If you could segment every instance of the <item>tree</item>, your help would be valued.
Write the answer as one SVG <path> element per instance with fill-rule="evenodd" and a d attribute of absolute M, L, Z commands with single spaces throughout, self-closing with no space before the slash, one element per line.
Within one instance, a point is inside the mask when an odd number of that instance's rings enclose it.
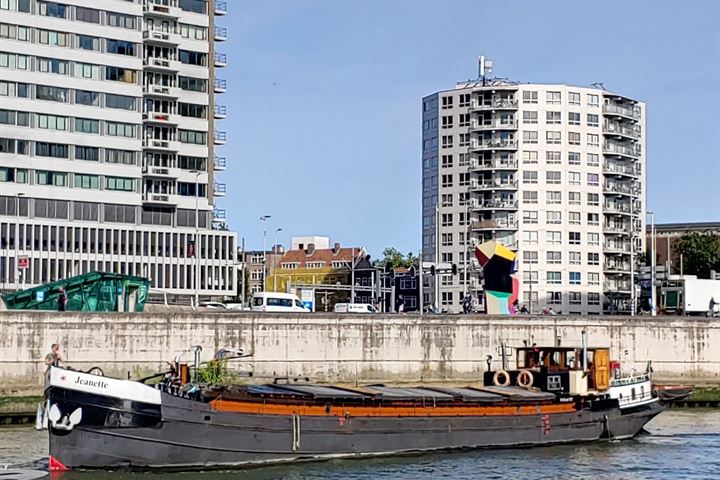
<path fill-rule="evenodd" d="M 411 252 L 404 256 L 400 251 L 393 247 L 386 247 L 382 253 L 383 257 L 374 261 L 373 266 L 383 268 L 389 262 L 393 268 L 400 267 L 408 268 L 413 265 L 418 266 L 418 257 Z"/>
<path fill-rule="evenodd" d="M 682 255 L 683 273 L 686 274 L 695 275 L 699 278 L 709 278 L 711 270 L 720 271 L 720 236 L 713 234 L 703 234 L 694 232 L 685 234 L 678 239 L 674 246 L 675 259 L 676 265 L 680 265 L 680 255 Z"/>

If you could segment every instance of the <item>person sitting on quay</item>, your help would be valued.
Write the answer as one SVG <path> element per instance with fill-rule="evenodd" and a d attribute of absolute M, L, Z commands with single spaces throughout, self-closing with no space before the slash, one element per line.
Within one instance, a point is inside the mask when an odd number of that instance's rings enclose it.
<path fill-rule="evenodd" d="M 65 362 L 59 352 L 60 348 L 59 344 L 55 343 L 51 345 L 51 352 L 46 355 L 45 360 L 46 365 L 48 368 L 52 366 L 57 367 L 59 366 L 60 362 Z"/>

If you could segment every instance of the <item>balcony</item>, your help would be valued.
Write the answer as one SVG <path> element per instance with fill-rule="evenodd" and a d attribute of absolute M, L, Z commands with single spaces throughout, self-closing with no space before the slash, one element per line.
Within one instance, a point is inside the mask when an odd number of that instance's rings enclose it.
<path fill-rule="evenodd" d="M 631 285 L 629 281 L 608 281 L 604 283 L 604 292 L 622 292 L 627 293 L 631 291 L 630 285 Z"/>
<path fill-rule="evenodd" d="M 169 113 L 159 112 L 148 112 L 143 114 L 143 123 L 150 123 L 162 125 L 177 125 L 177 116 Z"/>
<path fill-rule="evenodd" d="M 215 79 L 214 82 L 214 93 L 226 93 L 227 89 L 227 81 L 223 79 Z"/>
<path fill-rule="evenodd" d="M 212 210 L 212 228 L 216 230 L 227 230 L 226 213 L 225 209 L 216 209 L 218 208 Z"/>
<path fill-rule="evenodd" d="M 223 131 L 216 131 L 218 130 L 214 131 L 214 144 L 217 145 L 222 145 L 226 144 L 227 138 L 227 133 Z"/>
<path fill-rule="evenodd" d="M 166 205 L 173 204 L 172 196 L 168 194 L 148 193 L 147 192 L 143 194 L 143 203 Z"/>
<path fill-rule="evenodd" d="M 215 67 L 221 68 L 227 66 L 227 55 L 226 53 L 222 53 L 216 52 L 214 55 L 214 63 Z"/>
<path fill-rule="evenodd" d="M 510 139 L 498 138 L 494 138 L 489 140 L 473 140 L 470 147 L 471 150 L 479 151 L 494 150 L 506 149 L 515 150 L 517 149 L 517 141 Z"/>
<path fill-rule="evenodd" d="M 493 200 L 477 201 L 474 199 L 472 199 L 470 204 L 471 208 L 479 210 L 518 210 L 518 200 Z"/>
<path fill-rule="evenodd" d="M 626 262 L 606 261 L 604 264 L 604 271 L 609 272 L 630 273 L 630 262 Z"/>
<path fill-rule="evenodd" d="M 484 219 L 480 220 L 471 222 L 471 230 L 475 231 L 490 230 L 517 230 L 518 226 L 518 222 L 516 221 L 501 219 Z"/>
<path fill-rule="evenodd" d="M 614 195 L 618 195 L 639 196 L 640 192 L 640 188 L 630 184 L 607 182 L 603 184 L 603 193 L 608 194 Z"/>
<path fill-rule="evenodd" d="M 515 190 L 518 188 L 518 184 L 517 180 L 501 180 L 497 179 L 488 181 L 480 181 L 476 179 L 472 179 L 470 184 L 471 190 Z"/>
<path fill-rule="evenodd" d="M 143 13 L 164 18 L 175 19 L 179 18 L 181 14 L 181 10 L 174 1 L 158 2 L 148 1 L 146 5 L 143 6 Z"/>
<path fill-rule="evenodd" d="M 639 164 L 632 164 L 626 165 L 609 162 L 605 162 L 603 166 L 603 173 L 607 175 L 628 176 L 635 177 L 639 177 L 641 174 L 641 168 Z"/>
<path fill-rule="evenodd" d="M 156 85 L 143 85 L 143 91 L 144 95 L 161 97 L 163 98 L 174 99 L 178 98 L 180 94 L 180 90 L 178 88 L 166 86 Z"/>
<path fill-rule="evenodd" d="M 471 106 L 471 109 L 476 110 L 512 110 L 517 109 L 518 103 L 516 99 L 510 98 L 494 98 L 490 101 L 484 101 L 481 103 L 477 101 L 474 101 Z"/>
<path fill-rule="evenodd" d="M 471 163 L 471 169 L 475 171 L 496 170 L 516 170 L 518 167 L 518 162 L 515 160 L 500 160 L 480 161 L 474 158 Z"/>
<path fill-rule="evenodd" d="M 637 140 L 641 137 L 641 131 L 640 127 L 636 125 L 630 126 L 626 126 L 619 123 L 613 122 L 604 122 L 602 130 L 604 134 L 630 138 L 630 139 Z"/>
<path fill-rule="evenodd" d="M 641 155 L 641 150 L 640 145 L 635 144 L 635 148 L 633 148 L 615 143 L 609 142 L 605 142 L 603 145 L 603 153 L 607 155 L 616 155 L 629 157 L 634 159 L 638 159 Z"/>
<path fill-rule="evenodd" d="M 603 226 L 603 233 L 607 234 L 620 235 L 630 235 L 629 230 L 629 225 L 616 224 L 610 223 L 605 223 Z"/>
<path fill-rule="evenodd" d="M 179 143 L 175 141 L 170 140 L 154 139 L 143 139 L 143 147 L 144 149 L 175 152 L 179 151 Z"/>
<path fill-rule="evenodd" d="M 607 115 L 615 115 L 620 116 L 634 120 L 639 120 L 641 116 L 641 112 L 639 106 L 625 106 L 612 103 L 607 104 L 603 105 L 603 113 Z"/>
<path fill-rule="evenodd" d="M 606 241 L 603 246 L 603 251 L 611 253 L 625 254 L 630 255 L 631 251 L 631 247 L 630 242 L 622 242 Z"/>
<path fill-rule="evenodd" d="M 180 63 L 176 60 L 160 58 L 152 57 L 143 59 L 143 63 L 144 67 L 150 70 L 154 70 L 164 72 L 178 72 Z"/>
<path fill-rule="evenodd" d="M 603 213 L 619 214 L 630 215 L 631 213 L 631 207 L 629 203 L 621 203 L 608 203 L 604 205 L 603 209 Z"/>
<path fill-rule="evenodd" d="M 215 9 L 215 15 L 219 16 L 223 16 L 227 14 L 227 3 L 228 2 L 219 0 L 215 2 L 215 6 L 214 11 Z"/>
<path fill-rule="evenodd" d="M 217 197 L 224 197 L 226 194 L 226 184 L 222 183 L 215 183 L 214 186 L 214 196 Z"/>
<path fill-rule="evenodd" d="M 214 40 L 217 42 L 222 42 L 227 40 L 228 39 L 227 32 L 227 28 L 223 27 L 217 27 L 217 25 L 214 29 Z"/>
<path fill-rule="evenodd" d="M 152 44 L 156 44 L 166 46 L 178 46 L 180 38 L 177 34 L 152 30 L 144 30 L 143 33 L 143 37 L 144 43 Z"/>
<path fill-rule="evenodd" d="M 146 176 L 168 178 L 177 178 L 177 176 L 173 174 L 171 169 L 167 167 L 149 166 L 145 166 L 143 169 L 143 175 Z"/>
<path fill-rule="evenodd" d="M 217 171 L 224 171 L 226 168 L 226 157 L 221 157 L 215 156 L 214 159 L 214 170 Z"/>
<path fill-rule="evenodd" d="M 215 104 L 214 107 L 214 118 L 217 119 L 225 119 L 227 116 L 227 108 L 225 105 L 221 105 Z"/>
<path fill-rule="evenodd" d="M 515 130 L 519 127 L 516 120 L 506 121 L 499 120 L 487 122 L 481 121 L 479 119 L 472 122 L 471 127 L 474 130 Z"/>

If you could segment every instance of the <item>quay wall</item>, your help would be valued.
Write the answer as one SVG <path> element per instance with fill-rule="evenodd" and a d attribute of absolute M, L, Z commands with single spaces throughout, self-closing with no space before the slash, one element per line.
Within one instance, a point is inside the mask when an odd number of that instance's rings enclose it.
<path fill-rule="evenodd" d="M 309 378 L 313 381 L 358 384 L 372 382 L 416 383 L 425 382 L 476 382 L 487 368 L 486 357 L 491 354 L 494 369 L 500 366 L 499 346 L 503 342 L 510 346 L 522 346 L 524 341 L 541 345 L 580 345 L 582 331 L 587 329 L 591 346 L 611 346 L 611 356 L 640 370 L 651 360 L 657 381 L 720 385 L 720 320 L 688 317 L 528 317 L 383 315 L 214 313 L 101 313 L 0 311 L 0 397 L 37 394 L 41 392 L 45 356 L 52 343 L 59 343 L 68 365 L 81 370 L 99 365 L 108 376 L 138 378 L 167 368 L 166 363 L 193 345 L 202 345 L 202 360 L 208 360 L 221 347 L 241 348 L 254 356 L 238 364 L 241 370 L 253 372 L 253 382 L 271 381 L 273 377 Z M 187 353 L 182 357 L 191 362 L 193 354 Z"/>

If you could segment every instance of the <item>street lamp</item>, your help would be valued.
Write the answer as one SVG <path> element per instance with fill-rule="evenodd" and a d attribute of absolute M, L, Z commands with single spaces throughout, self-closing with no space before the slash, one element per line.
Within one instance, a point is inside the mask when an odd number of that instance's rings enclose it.
<path fill-rule="evenodd" d="M 655 228 L 655 214 L 651 211 L 646 212 L 650 216 L 651 222 L 651 277 L 650 281 L 651 291 L 651 316 L 656 316 L 657 311 L 656 302 L 656 293 L 655 283 L 656 273 L 655 274 L 656 267 L 656 250 L 655 239 L 656 235 Z"/>
<path fill-rule="evenodd" d="M 20 272 L 19 263 L 19 252 L 20 214 L 20 197 L 24 196 L 24 193 L 16 193 L 16 218 L 15 249 L 15 271 L 14 275 L 15 279 L 15 290 L 19 292 L 19 276 Z"/>
<path fill-rule="evenodd" d="M 262 215 L 259 220 L 263 222 L 263 260 L 262 279 L 262 283 L 263 291 L 266 291 L 266 281 L 265 283 L 266 277 L 266 239 L 267 233 L 266 222 L 272 217 L 269 215 Z"/>
<path fill-rule="evenodd" d="M 199 178 L 203 171 L 195 170 L 191 170 L 190 173 L 195 173 L 195 233 L 194 238 L 195 246 L 194 244 L 195 270 L 195 291 L 194 298 L 195 308 L 198 308 L 199 304 L 199 285 L 200 281 L 199 268 L 199 252 L 200 248 L 199 237 Z"/>
<path fill-rule="evenodd" d="M 277 292 L 277 265 L 273 264 L 273 291 Z M 278 227 L 275 231 L 275 240 L 273 248 L 273 252 L 276 256 L 278 252 L 276 251 L 278 243 L 278 233 L 282 231 L 283 229 Z"/>

